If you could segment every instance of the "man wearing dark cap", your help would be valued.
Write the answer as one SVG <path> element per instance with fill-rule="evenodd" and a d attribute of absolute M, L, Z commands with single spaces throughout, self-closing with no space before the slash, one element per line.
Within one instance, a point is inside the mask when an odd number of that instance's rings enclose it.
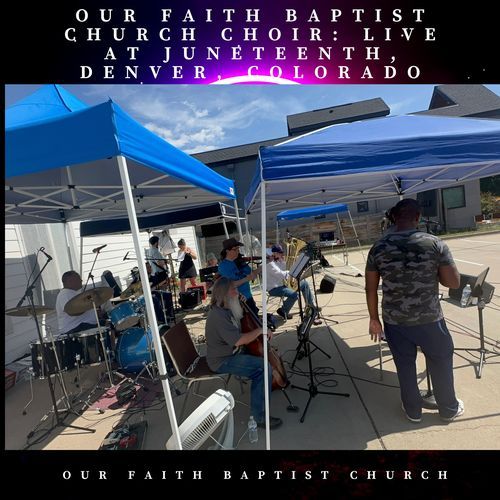
<path fill-rule="evenodd" d="M 464 403 L 455 396 L 453 373 L 453 342 L 446 325 L 439 301 L 439 283 L 448 288 L 459 288 L 460 277 L 448 247 L 438 237 L 417 230 L 421 210 L 414 199 L 406 199 L 399 202 L 392 211 L 396 228 L 373 245 L 369 253 L 365 272 L 367 304 L 370 316 L 369 332 L 372 339 L 377 342 L 384 331 L 395 362 L 399 380 L 403 411 L 407 419 L 415 423 L 421 422 L 422 412 L 422 398 L 418 386 L 416 370 L 416 354 L 418 345 L 424 354 L 434 387 L 434 394 L 441 418 L 448 423 L 464 413 Z M 377 290 L 380 278 L 382 278 L 382 309 L 384 325 L 383 330 L 379 319 Z"/>
<path fill-rule="evenodd" d="M 281 297 L 286 297 L 283 303 L 283 307 L 280 308 L 275 312 L 284 319 L 288 319 L 292 318 L 290 311 L 298 298 L 298 293 L 285 285 L 285 281 L 289 278 L 289 272 L 286 267 L 283 248 L 279 245 L 272 246 L 272 260 L 266 265 L 267 279 L 267 290 L 270 296 Z M 300 289 L 304 298 L 306 305 L 314 306 L 314 299 L 307 281 L 304 279 L 300 281 Z M 313 323 L 317 325 L 322 322 L 316 318 Z"/>
<path fill-rule="evenodd" d="M 250 282 L 256 278 L 260 272 L 260 267 L 256 270 L 252 271 L 249 265 L 245 262 L 239 262 L 238 256 L 240 247 L 245 246 L 234 238 L 230 238 L 223 241 L 223 249 L 221 253 L 222 260 L 219 264 L 218 271 L 220 275 L 233 281 L 238 290 L 246 299 L 246 303 L 255 314 L 259 312 L 251 291 Z"/>

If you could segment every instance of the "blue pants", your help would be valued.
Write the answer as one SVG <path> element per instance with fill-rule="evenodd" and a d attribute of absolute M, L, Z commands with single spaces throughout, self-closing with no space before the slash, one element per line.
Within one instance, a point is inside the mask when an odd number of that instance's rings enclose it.
<path fill-rule="evenodd" d="M 386 338 L 395 362 L 399 379 L 402 402 L 408 415 L 413 418 L 420 418 L 422 413 L 422 400 L 417 381 L 416 364 L 417 346 L 420 347 L 425 356 L 433 386 L 434 394 L 439 410 L 440 416 L 447 418 L 454 416 L 458 409 L 458 402 L 455 395 L 453 372 L 453 355 L 454 347 L 444 319 L 437 322 L 414 326 L 384 324 Z"/>
<path fill-rule="evenodd" d="M 298 298 L 298 293 L 287 287 L 283 286 L 278 286 L 268 291 L 269 295 L 279 297 L 287 297 L 283 304 L 283 311 L 288 314 Z M 314 299 L 308 283 L 305 279 L 300 281 L 300 289 L 305 300 L 306 304 L 314 305 Z"/>
<path fill-rule="evenodd" d="M 264 367 L 263 358 L 256 356 L 245 354 L 237 354 L 225 359 L 216 372 L 221 373 L 229 373 L 251 379 L 251 413 L 257 422 L 263 422 L 265 415 L 264 384 Z M 269 382 L 269 390 L 271 390 L 272 378 L 272 368 L 268 364 Z"/>

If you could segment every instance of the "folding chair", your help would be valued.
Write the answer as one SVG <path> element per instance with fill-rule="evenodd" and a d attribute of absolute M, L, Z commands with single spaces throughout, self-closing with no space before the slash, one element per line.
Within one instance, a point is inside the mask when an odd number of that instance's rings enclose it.
<path fill-rule="evenodd" d="M 187 391 L 179 418 L 181 421 L 183 416 L 192 385 L 196 382 L 219 379 L 223 382 L 225 391 L 227 388 L 227 383 L 223 375 L 211 371 L 207 363 L 205 356 L 200 356 L 196 348 L 184 321 L 182 320 L 171 328 L 161 337 L 166 347 L 179 376 L 188 383 Z"/>

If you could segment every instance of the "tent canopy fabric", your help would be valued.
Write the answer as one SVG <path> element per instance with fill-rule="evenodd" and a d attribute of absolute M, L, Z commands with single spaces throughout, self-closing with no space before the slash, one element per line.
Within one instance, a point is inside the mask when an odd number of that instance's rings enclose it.
<path fill-rule="evenodd" d="M 250 189 L 245 199 L 245 210 L 252 212 L 260 207 L 260 198 L 257 194 L 263 181 L 266 183 L 266 200 L 268 213 L 282 210 L 284 201 L 291 208 L 340 202 L 349 202 L 407 195 L 497 174 L 500 170 L 500 121 L 496 120 L 409 115 L 373 119 L 351 123 L 330 126 L 304 135 L 274 146 L 260 148 L 259 164 Z"/>
<path fill-rule="evenodd" d="M 142 217 L 138 217 L 138 225 L 140 230 L 151 230 L 159 228 L 169 228 L 188 225 L 196 225 L 218 220 L 227 217 L 235 218 L 235 212 L 234 207 L 220 203 L 215 203 L 210 205 L 206 205 L 198 207 Z M 80 223 L 80 236 L 85 237 L 102 235 L 107 234 L 126 233 L 130 232 L 130 223 L 128 218 L 122 218 L 110 220 L 99 220 L 87 221 Z"/>
<path fill-rule="evenodd" d="M 333 204 L 331 205 L 325 205 L 314 207 L 310 207 L 283 211 L 277 214 L 277 221 L 286 220 L 292 220 L 306 218 L 311 218 L 318 217 L 324 215 L 343 212 L 348 212 L 348 206 L 344 204 Z"/>
<path fill-rule="evenodd" d="M 235 198 L 234 182 L 218 174 L 197 160 L 171 145 L 139 124 L 112 101 L 89 107 L 80 102 L 58 86 L 50 85 L 6 110 L 6 151 L 5 194 L 6 222 L 19 224 L 61 222 L 99 218 L 119 218 L 127 215 L 122 185 L 115 157 L 121 155 L 127 159 L 137 214 L 153 213 L 210 203 L 218 200 Z"/>

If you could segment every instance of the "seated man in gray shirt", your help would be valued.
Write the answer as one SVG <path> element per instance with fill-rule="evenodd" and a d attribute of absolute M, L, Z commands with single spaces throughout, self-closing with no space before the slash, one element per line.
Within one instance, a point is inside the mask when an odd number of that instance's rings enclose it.
<path fill-rule="evenodd" d="M 251 387 L 251 413 L 254 417 L 259 427 L 265 428 L 264 370 L 263 358 L 239 352 L 241 347 L 251 342 L 262 334 L 262 329 L 258 328 L 246 333 L 241 333 L 241 326 L 240 321 L 243 316 L 243 312 L 238 299 L 238 292 L 232 281 L 227 278 L 221 277 L 215 283 L 212 290 L 211 307 L 207 318 L 205 335 L 207 344 L 207 362 L 211 370 L 218 373 L 229 373 L 250 378 L 252 382 Z M 270 416 L 270 428 L 274 429 L 282 425 L 282 419 Z M 269 388 L 272 383 L 272 369 L 269 364 L 268 368 Z"/>

